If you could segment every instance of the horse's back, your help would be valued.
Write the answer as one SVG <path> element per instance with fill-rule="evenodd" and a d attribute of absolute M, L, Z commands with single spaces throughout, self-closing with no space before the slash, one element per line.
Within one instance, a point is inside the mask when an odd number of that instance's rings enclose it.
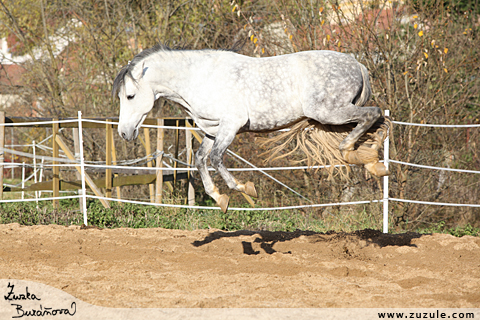
<path fill-rule="evenodd" d="M 331 51 L 306 51 L 297 54 L 299 68 L 296 72 L 296 77 L 302 77 L 304 86 L 302 98 L 305 105 L 309 105 L 314 104 L 329 109 L 335 109 L 352 103 L 359 95 L 362 91 L 365 81 L 364 77 L 368 77 L 368 73 L 362 74 L 362 66 L 352 55 Z"/>
<path fill-rule="evenodd" d="M 309 107 L 333 109 L 352 101 L 362 87 L 362 76 L 360 66 L 352 56 L 334 51 L 308 51 L 272 57 L 256 58 L 229 52 L 212 52 L 202 52 L 203 56 L 196 61 L 203 72 L 196 72 L 195 81 L 191 81 L 189 88 L 184 95 L 194 108 L 191 115 L 199 119 L 207 119 L 214 115 L 216 119 L 228 119 L 233 122 L 242 119 L 248 120 L 248 126 L 243 130 L 252 131 L 268 130 L 287 126 L 305 116 L 305 108 Z"/>

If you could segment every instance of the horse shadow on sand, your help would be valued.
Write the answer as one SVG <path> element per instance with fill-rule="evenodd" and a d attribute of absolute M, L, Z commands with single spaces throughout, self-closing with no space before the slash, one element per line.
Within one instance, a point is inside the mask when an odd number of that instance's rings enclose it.
<path fill-rule="evenodd" d="M 289 241 L 304 236 L 310 238 L 310 242 L 319 243 L 323 242 L 325 243 L 365 241 L 369 245 L 375 245 L 380 247 L 395 246 L 400 246 L 417 247 L 412 241 L 425 235 L 425 234 L 410 232 L 399 234 L 385 234 L 378 230 L 367 229 L 350 232 L 338 232 L 330 231 L 326 233 L 321 233 L 310 231 L 296 230 L 292 232 L 278 231 L 254 231 L 248 230 L 230 231 L 215 231 L 210 233 L 202 240 L 193 241 L 192 245 L 196 247 L 200 247 L 221 239 L 226 238 L 245 236 L 252 236 L 257 235 L 253 243 L 260 243 L 260 248 L 264 250 L 266 254 L 272 254 L 278 252 L 273 247 L 276 243 Z M 253 248 L 252 242 L 242 241 L 243 253 L 249 255 L 255 255 L 261 253 Z M 282 253 L 291 255 L 291 251 L 283 252 Z"/>

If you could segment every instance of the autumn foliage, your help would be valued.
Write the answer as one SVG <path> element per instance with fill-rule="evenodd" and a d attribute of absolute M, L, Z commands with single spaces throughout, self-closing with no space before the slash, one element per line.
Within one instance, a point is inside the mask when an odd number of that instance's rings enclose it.
<path fill-rule="evenodd" d="M 239 53 L 261 57 L 308 50 L 335 50 L 352 54 L 369 69 L 373 90 L 372 104 L 391 111 L 392 120 L 415 123 L 448 124 L 480 124 L 480 41 L 479 37 L 480 17 L 476 6 L 463 1 L 416 0 L 412 2 L 379 0 L 363 1 L 278 0 L 272 1 L 222 0 L 164 1 L 80 0 L 64 1 L 0 0 L 0 35 L 7 39 L 13 57 L 25 56 L 29 58 L 17 63 L 24 69 L 21 85 L 1 81 L 0 93 L 17 93 L 41 116 L 75 116 L 77 109 L 87 116 L 117 116 L 119 102 L 110 95 L 112 82 L 118 70 L 138 52 L 159 42 L 192 49 L 213 48 L 229 48 L 243 42 Z M 442 167 L 480 170 L 479 128 L 431 128 L 395 125 L 392 133 L 391 158 L 399 161 Z M 391 197 L 401 199 L 480 204 L 480 179 L 478 174 L 450 173 L 396 164 L 391 164 Z M 327 173 L 303 171 L 276 172 L 272 174 L 308 198 L 314 203 L 381 198 L 381 183 L 359 168 L 355 168 L 357 178 L 349 182 L 341 180 L 329 181 Z M 478 208 L 429 206 L 410 203 L 396 202 L 393 208 L 395 223 L 399 228 L 409 228 L 442 220 L 452 225 L 471 223 L 480 226 L 480 212 Z M 260 205 L 309 203 L 257 173 L 244 173 L 242 179 L 253 179 L 260 188 Z M 231 149 L 258 166 L 264 165 L 253 134 L 245 134 L 238 137 Z M 174 104 L 161 102 L 163 110 L 155 109 L 152 116 L 183 116 L 182 112 Z M 359 209 L 332 208 L 313 210 L 318 215 L 338 214 L 342 210 L 352 212 Z M 125 157 L 145 154 L 139 143 L 132 148 L 123 146 Z M 93 142 L 90 153 L 93 159 L 103 157 Z M 227 163 L 231 167 L 244 165 L 232 158 Z M 288 158 L 273 164 L 289 166 Z M 241 205 L 243 200 L 239 197 L 232 200 Z M 201 193 L 197 201 L 207 201 Z M 379 209 L 372 209 L 372 214 L 379 215 Z M 2 67 L 0 78 L 7 76 Z"/>

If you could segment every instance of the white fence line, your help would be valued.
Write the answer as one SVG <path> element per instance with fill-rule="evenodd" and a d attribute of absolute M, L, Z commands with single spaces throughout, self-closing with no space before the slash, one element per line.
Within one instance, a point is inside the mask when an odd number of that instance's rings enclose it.
<path fill-rule="evenodd" d="M 401 164 L 404 165 L 422 168 L 429 169 L 439 170 L 444 171 L 448 171 L 465 173 L 469 173 L 480 174 L 480 171 L 469 170 L 461 169 L 455 169 L 442 167 L 430 166 L 415 164 L 399 161 L 394 160 L 390 160 L 391 163 Z"/>
<path fill-rule="evenodd" d="M 34 126 L 47 124 L 62 123 L 71 123 L 79 121 L 75 119 L 70 119 L 68 120 L 45 121 L 37 122 L 29 122 L 9 123 L 4 123 L 0 124 L 0 128 L 2 126 L 8 127 L 13 126 L 25 126 L 32 125 Z"/>
<path fill-rule="evenodd" d="M 235 172 L 258 171 L 280 171 L 299 170 L 322 169 L 332 167 L 327 165 L 328 166 L 303 166 L 281 167 L 263 167 L 241 168 L 227 168 L 228 171 Z M 92 164 L 91 164 L 85 162 L 85 167 L 105 169 L 120 169 L 143 170 L 150 171 L 165 170 L 165 168 L 144 167 L 121 165 Z M 65 158 L 56 158 L 58 162 L 61 161 L 69 162 L 64 164 L 43 164 L 43 167 L 74 167 L 80 165 L 79 161 L 70 160 Z M 179 167 L 173 168 L 167 168 L 171 171 L 197 171 L 196 167 Z M 14 167 L 22 167 L 23 163 L 11 162 L 0 162 L 5 168 Z M 33 164 L 25 164 L 26 167 L 34 167 Z M 213 167 L 208 167 L 208 171 L 215 171 Z M 37 159 L 41 159 L 43 156 L 37 156 Z M 334 167 L 339 167 L 343 165 L 334 165 Z M 48 160 L 46 156 L 44 160 Z M 349 165 L 353 167 L 357 165 Z M 399 161 L 394 163 L 400 163 Z"/>
<path fill-rule="evenodd" d="M 60 197 L 55 197 L 37 198 L 39 199 L 34 198 L 20 199 L 22 200 L 17 199 L 3 200 L 0 201 L 0 203 L 5 203 L 22 202 L 26 202 L 43 201 L 62 200 L 70 199 L 81 198 L 80 194 L 76 196 L 72 195 L 68 195 L 70 196 Z"/>
<path fill-rule="evenodd" d="M 143 124 L 140 126 L 146 128 L 165 129 L 169 129 L 197 131 L 201 131 L 201 129 L 199 128 L 185 127 L 167 126 L 153 125 Z M 120 123 L 116 122 L 109 122 L 101 120 L 85 119 L 83 119 L 83 122 L 97 123 L 104 124 L 118 125 Z"/>
<path fill-rule="evenodd" d="M 394 201 L 407 203 L 411 203 L 428 205 L 447 206 L 467 207 L 480 207 L 480 204 L 467 204 L 451 203 L 437 202 L 433 202 L 414 200 L 403 199 L 393 198 L 389 198 L 389 200 Z"/>
<path fill-rule="evenodd" d="M 87 122 L 110 124 L 117 124 L 119 123 L 88 119 L 83 119 L 80 110 L 78 113 L 78 119 L 24 123 L 18 124 L 14 123 L 0 124 L 0 126 L 30 125 L 78 122 L 80 139 L 80 157 L 79 161 L 75 161 L 65 158 L 56 158 L 44 156 L 33 155 L 34 159 L 42 159 L 42 169 L 46 166 L 54 166 L 51 164 L 43 164 L 43 160 L 48 160 L 68 163 L 56 164 L 55 166 L 70 167 L 77 165 L 81 167 L 82 184 L 81 195 L 62 197 L 54 197 L 18 200 L 1 200 L 0 202 L 41 201 L 68 199 L 73 199 L 77 198 L 81 199 L 84 222 L 85 226 L 88 223 L 87 218 L 86 198 L 97 199 L 127 203 L 149 205 L 161 207 L 169 207 L 195 209 L 213 209 L 220 210 L 219 207 L 196 206 L 152 203 L 148 202 L 126 200 L 114 198 L 99 197 L 87 194 L 85 183 L 85 171 L 87 167 L 93 168 L 112 169 L 153 170 L 192 171 L 198 170 L 192 167 L 176 168 L 164 168 L 111 165 L 85 163 L 83 152 L 83 146 L 82 123 Z M 288 210 L 334 206 L 353 205 L 375 203 L 383 203 L 383 232 L 388 233 L 389 214 L 389 201 L 412 203 L 427 205 L 470 207 L 480 207 L 480 204 L 465 204 L 433 202 L 403 199 L 393 198 L 389 198 L 389 179 L 387 175 L 383 179 L 384 187 L 382 200 L 371 200 L 348 202 L 341 202 L 321 204 L 315 204 L 262 208 L 229 208 L 229 210 L 236 211 L 251 211 L 264 210 L 268 211 L 281 210 Z M 418 167 L 427 169 L 440 170 L 455 172 L 472 173 L 476 174 L 480 171 L 437 167 L 416 164 L 395 160 L 389 159 L 389 138 L 387 137 L 384 144 L 384 161 L 385 165 L 389 170 L 389 163 Z M 259 171 L 271 178 L 265 171 L 295 170 L 316 169 L 324 168 L 330 166 L 321 166 L 267 167 L 259 168 L 240 157 L 241 160 L 253 168 L 229 168 L 228 171 Z M 444 125 L 411 123 L 396 121 L 392 121 L 393 124 L 430 127 L 457 128 L 480 127 L 480 125 Z M 155 128 L 189 130 L 201 130 L 197 128 L 176 127 L 152 125 L 142 125 L 142 127 Z M 4 148 L 3 152 L 8 152 L 29 157 L 33 156 L 30 154 Z M 2 162 L 0 165 L 17 165 L 13 163 Z M 389 112 L 387 109 L 384 115 L 389 116 Z M 308 200 L 304 197 L 293 190 L 298 195 Z M 234 152 L 229 153 L 238 157 Z M 213 167 L 208 170 L 214 171 Z M 287 185 L 281 184 L 290 189 Z M 36 146 L 33 144 L 27 146 Z"/>
<path fill-rule="evenodd" d="M 296 194 L 304 199 L 308 201 L 312 201 L 310 200 L 291 188 L 281 182 L 277 179 L 276 179 L 272 176 L 261 170 L 259 170 L 260 172 L 274 181 L 278 183 L 292 192 Z M 248 161 L 244 159 L 235 153 L 227 149 L 227 152 L 232 155 L 254 168 L 258 168 Z"/>
<path fill-rule="evenodd" d="M 456 125 L 452 125 L 434 124 L 430 124 L 414 123 L 395 121 L 390 121 L 394 124 L 407 125 L 411 126 L 428 127 L 447 128 L 469 128 L 480 127 L 480 124 L 476 124 Z"/>
<path fill-rule="evenodd" d="M 324 207 L 350 205 L 364 204 L 375 203 L 383 202 L 383 200 L 364 200 L 366 201 L 343 202 L 320 204 L 313 204 L 292 206 L 272 207 L 251 208 L 241 207 L 229 207 L 228 210 L 237 211 L 265 211 L 288 210 Z M 199 206 L 181 205 L 158 203 L 145 202 L 128 200 L 113 198 L 100 197 L 93 195 L 87 195 L 88 198 L 101 200 L 100 199 L 119 202 L 137 204 L 153 206 L 192 209 L 217 210 L 221 210 L 221 207 Z"/>

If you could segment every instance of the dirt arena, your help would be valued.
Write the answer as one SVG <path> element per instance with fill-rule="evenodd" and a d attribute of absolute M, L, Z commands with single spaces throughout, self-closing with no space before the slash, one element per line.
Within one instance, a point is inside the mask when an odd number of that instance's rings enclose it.
<path fill-rule="evenodd" d="M 209 307 L 387 307 L 422 308 L 480 307 L 480 238 L 466 236 L 461 238 L 441 234 L 423 235 L 412 233 L 396 235 L 384 235 L 378 231 L 366 230 L 350 233 L 317 234 L 305 231 L 287 232 L 258 232 L 248 231 L 226 232 L 215 230 L 188 231 L 157 229 L 116 229 L 112 230 L 82 229 L 77 226 L 66 227 L 53 225 L 26 227 L 16 224 L 0 225 L 0 279 L 32 280 L 58 288 L 85 302 L 99 306 L 122 308 Z"/>

